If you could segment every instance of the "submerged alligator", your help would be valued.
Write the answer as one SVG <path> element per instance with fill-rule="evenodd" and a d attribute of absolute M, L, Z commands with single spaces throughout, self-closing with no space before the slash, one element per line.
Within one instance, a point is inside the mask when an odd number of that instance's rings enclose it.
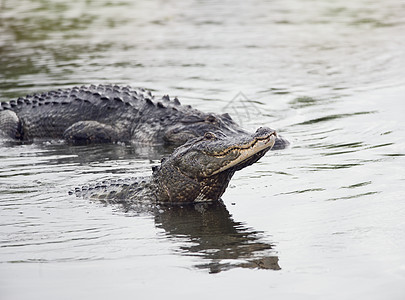
<path fill-rule="evenodd" d="M 115 180 L 105 181 L 95 186 L 84 186 L 75 190 L 76 195 L 94 199 L 98 199 L 107 202 L 131 204 L 141 201 L 148 201 L 152 203 L 173 204 L 204 202 L 211 202 L 219 200 L 227 187 L 230 180 L 234 173 L 256 162 L 274 145 L 276 138 L 276 132 L 266 127 L 261 127 L 253 134 L 240 134 L 236 136 L 226 136 L 222 134 L 216 134 L 209 132 L 205 133 L 203 137 L 198 137 L 190 140 L 178 148 L 167 158 L 163 159 L 160 166 L 155 166 L 150 177 L 135 178 L 127 180 Z"/>
<path fill-rule="evenodd" d="M 0 102 L 0 137 L 24 141 L 31 141 L 37 139 L 63 139 L 72 144 L 130 142 L 152 144 L 170 144 L 178 146 L 193 138 L 202 136 L 207 132 L 219 133 L 228 136 L 235 136 L 248 133 L 237 125 L 227 113 L 223 114 L 205 113 L 188 106 L 181 105 L 177 98 L 171 99 L 167 96 L 157 99 L 149 92 L 142 89 L 133 89 L 128 86 L 124 87 L 115 85 L 92 85 L 63 89 L 30 95 L 6 102 Z M 278 136 L 273 150 L 285 148 L 288 142 Z"/>

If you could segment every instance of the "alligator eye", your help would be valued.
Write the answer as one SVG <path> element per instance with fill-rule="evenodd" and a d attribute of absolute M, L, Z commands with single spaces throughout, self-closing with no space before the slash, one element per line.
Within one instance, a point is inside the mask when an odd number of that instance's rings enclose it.
<path fill-rule="evenodd" d="M 211 133 L 212 132 L 207 132 L 204 134 L 204 138 L 208 140 L 211 140 L 216 138 L 215 134 Z"/>
<path fill-rule="evenodd" d="M 208 122 L 213 123 L 217 122 L 217 121 L 216 117 L 212 115 L 208 115 L 205 120 Z"/>

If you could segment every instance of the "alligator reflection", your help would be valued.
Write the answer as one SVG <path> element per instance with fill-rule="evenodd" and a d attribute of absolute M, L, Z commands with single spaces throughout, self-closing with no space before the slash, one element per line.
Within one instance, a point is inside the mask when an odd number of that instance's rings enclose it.
<path fill-rule="evenodd" d="M 238 267 L 279 270 L 278 259 L 272 250 L 272 245 L 262 240 L 261 232 L 251 230 L 245 227 L 242 223 L 234 221 L 223 202 L 208 204 L 200 204 L 181 207 L 162 207 L 155 216 L 155 222 L 157 227 L 165 230 L 170 237 L 189 240 L 180 248 L 181 253 L 185 255 L 194 255 L 202 258 L 209 262 L 196 265 L 197 268 L 204 269 L 208 269 L 210 273 L 216 273 Z"/>

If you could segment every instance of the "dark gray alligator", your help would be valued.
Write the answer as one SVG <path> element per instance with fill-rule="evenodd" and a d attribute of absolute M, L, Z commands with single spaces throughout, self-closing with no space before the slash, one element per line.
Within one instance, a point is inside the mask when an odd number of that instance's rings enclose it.
<path fill-rule="evenodd" d="M 128 142 L 155 144 L 166 144 L 181 145 L 191 138 L 202 136 L 207 132 L 220 132 L 228 136 L 248 133 L 237 125 L 227 113 L 223 114 L 205 113 L 188 106 L 181 105 L 177 98 L 171 99 L 167 96 L 157 99 L 149 92 L 142 89 L 135 89 L 114 85 L 93 85 L 63 89 L 30 95 L 6 102 L 0 102 L 0 137 L 26 141 L 31 141 L 35 139 L 64 139 L 72 144 Z M 274 149 L 285 148 L 288 142 L 278 136 Z"/>
<path fill-rule="evenodd" d="M 256 162 L 274 145 L 276 138 L 276 132 L 268 128 L 261 127 L 253 134 L 242 133 L 237 136 L 227 136 L 223 134 L 205 133 L 204 136 L 192 139 L 176 149 L 170 156 L 162 161 L 160 166 L 154 166 L 151 177 L 136 178 L 125 180 L 113 180 L 105 181 L 95 186 L 85 186 L 75 190 L 76 195 L 108 202 L 129 204 L 138 202 L 163 203 L 171 204 L 180 203 L 213 202 L 218 200 L 225 191 L 231 178 L 235 172 L 244 168 Z"/>

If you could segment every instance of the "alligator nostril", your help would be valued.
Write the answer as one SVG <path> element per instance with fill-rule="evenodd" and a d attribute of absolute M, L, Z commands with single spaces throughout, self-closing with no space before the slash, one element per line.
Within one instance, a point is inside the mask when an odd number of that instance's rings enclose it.
<path fill-rule="evenodd" d="M 277 137 L 277 135 L 276 131 L 267 127 L 260 127 L 256 130 L 255 135 L 255 136 L 259 136 L 264 135 L 268 136 L 269 135 L 273 135 Z"/>
<path fill-rule="evenodd" d="M 256 131 L 256 133 L 258 133 L 262 131 L 263 131 L 263 127 L 259 127 Z"/>

